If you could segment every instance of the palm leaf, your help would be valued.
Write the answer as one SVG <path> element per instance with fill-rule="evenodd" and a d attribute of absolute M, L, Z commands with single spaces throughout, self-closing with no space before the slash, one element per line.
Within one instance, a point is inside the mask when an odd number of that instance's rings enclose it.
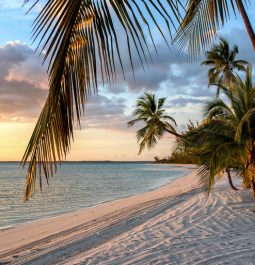
<path fill-rule="evenodd" d="M 38 43 L 38 47 L 44 55 L 44 61 L 48 60 L 49 88 L 49 94 L 22 160 L 23 166 L 29 161 L 26 183 L 25 200 L 29 198 L 34 191 L 37 175 L 41 184 L 43 174 L 47 179 L 53 175 L 57 161 L 62 161 L 70 149 L 71 141 L 73 134 L 73 124 L 76 117 L 78 125 L 86 103 L 90 95 L 97 92 L 99 75 L 103 82 L 114 82 L 116 73 L 116 62 L 118 61 L 124 73 L 120 47 L 118 41 L 118 36 L 115 26 L 118 22 L 124 33 L 121 37 L 126 39 L 129 60 L 133 70 L 133 55 L 131 50 L 134 46 L 137 55 L 142 64 L 146 59 L 149 50 L 146 35 L 147 31 L 154 44 L 153 36 L 146 18 L 149 17 L 167 43 L 167 38 L 161 29 L 157 20 L 162 17 L 169 29 L 172 23 L 170 12 L 178 19 L 179 12 L 175 2 L 154 0 L 143 1 L 125 0 L 48 0 L 38 16 L 34 22 L 33 37 Z M 24 3 L 37 2 L 25 0 Z"/>
<path fill-rule="evenodd" d="M 187 51 L 191 59 L 196 58 L 201 54 L 201 51 L 204 51 L 209 48 L 211 44 L 215 37 L 217 31 L 229 18 L 230 13 L 233 12 L 235 13 L 237 9 L 236 1 L 230 0 L 188 0 L 186 13 L 178 30 L 174 39 L 174 43 L 179 50 L 183 50 Z"/>
<path fill-rule="evenodd" d="M 156 94 L 144 93 L 145 94 L 139 97 L 136 103 L 136 107 L 132 114 L 135 118 L 127 123 L 130 127 L 137 123 L 142 122 L 145 126 L 138 130 L 137 129 L 136 135 L 137 141 L 139 144 L 139 150 L 138 154 L 141 154 L 145 147 L 149 149 L 153 148 L 156 144 L 158 140 L 160 140 L 164 133 L 168 132 L 178 137 L 181 135 L 177 134 L 174 128 L 168 121 L 172 122 L 176 125 L 175 119 L 166 114 L 163 108 L 166 98 L 159 98 L 157 101 L 155 95 Z"/>

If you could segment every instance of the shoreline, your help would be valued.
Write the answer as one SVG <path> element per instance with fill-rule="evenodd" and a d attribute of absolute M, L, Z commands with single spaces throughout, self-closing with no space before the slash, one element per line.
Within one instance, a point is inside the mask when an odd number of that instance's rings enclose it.
<path fill-rule="evenodd" d="M 125 199 L 130 197 L 133 196 L 156 190 L 164 186 L 169 184 L 176 179 L 171 179 L 166 182 L 156 187 L 153 187 L 145 191 L 140 192 L 132 194 L 123 195 L 123 197 L 111 200 L 111 199 L 103 201 L 98 202 L 87 206 L 82 206 L 78 207 L 75 209 L 71 210 L 61 211 L 44 216 L 46 217 L 41 217 L 37 219 L 34 219 L 23 222 L 15 222 L 11 224 L 4 226 L 0 227 L 0 232 L 2 231 L 9 230 L 22 225 L 30 224 L 36 222 L 43 221 L 48 219 L 57 217 L 77 212 L 82 211 L 88 208 L 93 208 L 104 203 L 106 203 L 121 199 Z M 171 164 L 171 166 L 175 167 L 186 168 L 191 171 L 198 166 L 190 164 Z M 176 178 L 180 178 L 190 173 L 189 171 L 188 173 L 186 173 L 182 176 Z M 82 161 L 77 161 L 77 163 L 84 162 Z M 162 164 L 156 164 L 159 166 Z M 1 252 L 1 247 L 0 249 L 0 254 Z"/>
<path fill-rule="evenodd" d="M 254 264 L 255 260 L 254 228 L 255 218 L 254 210 L 255 204 L 250 190 L 233 191 L 229 188 L 226 176 L 214 186 L 209 196 L 196 175 L 198 169 L 194 169 L 191 173 L 177 179 L 169 184 L 152 191 L 102 204 L 92 209 L 88 209 L 13 229 L 0 233 L 0 263 L 41 265 L 46 264 L 101 264 L 109 265 L 116 264 L 200 264 Z M 240 188 L 242 184 L 238 177 L 233 177 L 234 184 Z"/>
<path fill-rule="evenodd" d="M 135 206 L 160 197 L 161 191 L 169 188 L 177 182 L 183 181 L 182 179 L 194 174 L 196 165 L 180 165 L 183 167 L 187 167 L 192 171 L 157 188 L 141 193 L 110 201 L 100 203 L 93 206 L 70 212 L 37 220 L 33 220 L 25 223 L 21 223 L 0 231 L 0 236 L 2 240 L 0 242 L 0 256 L 4 253 L 11 251 L 25 245 L 52 235 L 57 234 L 74 227 L 93 220 L 115 211 L 121 210 L 122 208 Z M 57 223 L 62 224 L 56 228 Z M 55 224 L 51 225 L 53 221 Z M 26 238 L 23 237 L 27 234 Z"/>

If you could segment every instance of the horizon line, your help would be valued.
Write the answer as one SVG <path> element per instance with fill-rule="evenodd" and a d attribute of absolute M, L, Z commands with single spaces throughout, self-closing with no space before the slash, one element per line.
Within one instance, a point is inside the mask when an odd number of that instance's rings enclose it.
<path fill-rule="evenodd" d="M 104 163 L 111 162 L 128 162 L 126 163 L 133 162 L 137 162 L 135 163 L 144 162 L 154 162 L 154 160 L 68 160 L 64 161 L 56 161 L 56 163 L 73 163 L 78 162 L 76 163 L 81 162 L 87 163 L 96 162 L 106 162 Z M 0 163 L 22 163 L 18 160 L 0 160 Z M 27 161 L 28 164 L 31 161 Z"/>

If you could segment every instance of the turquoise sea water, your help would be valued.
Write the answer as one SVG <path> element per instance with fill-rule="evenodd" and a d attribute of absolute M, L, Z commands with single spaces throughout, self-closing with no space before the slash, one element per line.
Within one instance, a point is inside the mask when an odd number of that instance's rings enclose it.
<path fill-rule="evenodd" d="M 50 187 L 44 185 L 43 194 L 38 190 L 32 199 L 26 203 L 23 202 L 23 196 L 26 171 L 21 169 L 17 163 L 0 163 L 0 229 L 18 224 L 57 215 L 86 207 L 90 207 L 100 203 L 117 199 L 140 193 L 154 189 L 188 173 L 189 170 L 181 167 L 166 165 L 160 165 L 149 163 L 87 163 L 64 163 L 58 171 L 56 176 L 50 182 Z"/>

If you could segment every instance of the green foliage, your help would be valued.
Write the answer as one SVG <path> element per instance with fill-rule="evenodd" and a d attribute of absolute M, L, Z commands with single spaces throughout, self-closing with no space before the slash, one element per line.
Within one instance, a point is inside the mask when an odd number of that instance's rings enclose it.
<path fill-rule="evenodd" d="M 235 70 L 241 71 L 245 71 L 247 66 L 248 62 L 241 60 L 235 60 L 238 53 L 238 48 L 235 44 L 231 50 L 228 43 L 224 38 L 220 38 L 219 44 L 214 45 L 210 51 L 206 52 L 207 60 L 203 61 L 201 65 L 209 66 L 213 67 L 208 70 L 208 85 L 217 85 L 217 96 L 219 96 L 220 89 L 220 85 L 228 86 L 229 89 L 231 89 L 231 85 L 235 82 Z"/>
<path fill-rule="evenodd" d="M 176 122 L 171 116 L 167 115 L 164 107 L 163 109 L 166 98 L 160 98 L 157 100 L 154 94 L 146 93 L 143 96 L 139 97 L 137 101 L 135 110 L 133 112 L 134 119 L 128 122 L 128 126 L 132 127 L 133 126 L 138 123 L 142 123 L 144 126 L 136 132 L 137 141 L 139 144 L 139 155 L 146 147 L 149 149 L 153 148 L 157 143 L 158 140 L 162 138 L 163 134 L 167 132 L 176 135 L 178 135 L 175 130 L 171 122 L 176 126 Z"/>
<path fill-rule="evenodd" d="M 232 126 L 228 126 L 223 120 L 209 120 L 211 121 L 206 120 L 201 124 L 192 130 L 185 133 L 185 137 L 179 141 L 180 145 L 184 146 L 187 151 L 192 150 L 195 154 L 198 161 L 198 164 L 202 166 L 199 173 L 202 181 L 207 183 L 210 190 L 215 181 L 215 176 L 221 176 L 221 174 L 225 169 L 232 168 L 239 168 L 240 155 L 242 151 L 242 145 L 235 142 L 234 139 L 234 131 Z"/>
<path fill-rule="evenodd" d="M 209 70 L 209 74 L 212 75 L 212 79 L 216 80 L 223 94 L 223 98 L 214 98 L 206 102 L 205 109 L 205 119 L 200 123 L 195 124 L 191 122 L 187 125 L 187 131 L 180 135 L 175 132 L 170 132 L 176 135 L 177 147 L 170 156 L 161 159 L 157 156 L 154 158 L 156 163 L 189 163 L 201 165 L 199 172 L 202 182 L 206 182 L 210 191 L 215 182 L 216 177 L 220 178 L 223 172 L 227 172 L 229 181 L 232 188 L 236 190 L 231 181 L 230 169 L 238 173 L 243 179 L 244 187 L 253 187 L 253 192 L 255 197 L 255 99 L 255 90 L 252 84 L 252 69 L 250 65 L 245 69 L 247 62 L 240 60 L 235 62 L 235 57 L 238 51 L 237 45 L 230 52 L 228 44 L 224 39 L 221 39 L 221 44 L 215 46 L 211 52 L 208 52 L 208 60 L 202 63 L 215 66 Z M 164 131 L 168 131 L 168 129 L 156 120 L 161 116 L 155 113 L 159 111 L 158 106 L 163 106 L 164 100 L 160 99 L 157 105 L 153 94 L 147 94 L 137 100 L 137 107 L 134 113 L 136 119 L 130 121 L 130 125 L 142 121 L 147 125 L 141 129 L 145 134 L 140 135 L 139 129 L 137 137 L 140 142 L 140 152 L 145 146 L 150 137 L 150 133 L 160 124 L 161 134 L 155 134 L 159 139 Z M 245 81 L 234 73 L 234 69 L 246 71 Z M 152 147 L 149 140 L 148 147 Z M 154 120 L 154 115 L 158 118 Z"/>
<path fill-rule="evenodd" d="M 174 151 L 172 151 L 171 155 L 167 157 L 165 157 L 161 159 L 158 157 L 154 157 L 155 162 L 160 163 L 168 163 L 187 164 L 197 164 L 199 163 L 198 159 L 196 155 L 196 149 L 192 148 L 187 149 L 183 143 L 184 143 L 184 138 L 188 131 L 189 132 L 195 130 L 196 126 L 193 122 L 189 121 L 189 124 L 187 124 L 187 130 L 185 133 L 181 134 L 176 137 L 177 146 Z M 197 122 L 197 126 L 199 125 Z"/>
<path fill-rule="evenodd" d="M 168 163 L 185 164 L 198 164 L 198 160 L 195 153 L 191 151 L 177 149 L 173 151 L 169 157 L 167 157 L 160 159 L 158 157 L 154 157 L 155 162 L 158 163 Z"/>
<path fill-rule="evenodd" d="M 152 43 L 155 49 L 154 34 L 160 34 L 168 44 L 167 38 L 160 27 L 164 24 L 169 29 L 170 35 L 175 23 L 179 18 L 178 1 L 169 1 L 151 0 L 145 1 L 123 0 L 51 0 L 46 2 L 34 22 L 33 39 L 39 43 L 38 47 L 43 55 L 45 61 L 49 62 L 48 72 L 49 88 L 49 94 L 36 125 L 22 160 L 23 167 L 29 162 L 26 183 L 25 201 L 34 193 L 36 179 L 39 175 L 39 182 L 41 187 L 43 173 L 47 180 L 56 170 L 56 163 L 63 160 L 70 149 L 73 136 L 73 125 L 76 117 L 79 125 L 87 100 L 90 95 L 97 92 L 98 80 L 110 83 L 114 82 L 116 77 L 116 66 L 118 62 L 124 74 L 124 68 L 122 62 L 122 55 L 127 53 L 132 70 L 134 56 L 138 58 L 143 66 L 150 57 L 150 52 L 148 41 Z M 124 38 L 127 44 L 127 50 L 121 51 L 119 44 L 119 38 Z M 24 0 L 24 3 L 37 3 L 37 0 Z M 157 31 L 150 30 L 152 25 L 156 27 Z M 122 33 L 117 33 L 117 25 Z M 131 52 L 133 47 L 135 52 Z"/>
<path fill-rule="evenodd" d="M 214 183 L 216 176 L 221 176 L 223 171 L 232 168 L 243 177 L 243 183 L 246 185 L 254 179 L 254 163 L 251 158 L 253 156 L 254 144 L 254 135 L 255 99 L 255 90 L 252 85 L 252 76 L 251 67 L 249 66 L 246 71 L 246 77 L 244 81 L 237 75 L 235 81 L 232 85 L 231 90 L 221 85 L 225 100 L 216 98 L 207 102 L 205 110 L 206 118 L 201 124 L 186 132 L 183 138 L 180 138 L 178 144 L 187 150 L 196 150 L 196 155 L 200 164 L 202 165 L 200 172 L 201 179 L 207 182 L 210 189 Z"/>
<path fill-rule="evenodd" d="M 242 2 L 249 3 L 248 1 L 232 0 L 187 0 L 186 5 L 186 9 L 185 14 L 178 29 L 175 37 L 174 42 L 178 50 L 186 50 L 191 58 L 197 58 L 204 51 L 210 47 L 213 42 L 218 31 L 219 31 L 226 21 L 228 21 L 231 17 L 236 15 L 236 12 L 240 12 L 244 21 L 244 23 L 248 32 L 250 31 L 249 26 L 247 26 L 250 22 L 247 15 Z M 252 31 L 253 38 L 251 40 L 254 46 L 254 32 Z"/>

